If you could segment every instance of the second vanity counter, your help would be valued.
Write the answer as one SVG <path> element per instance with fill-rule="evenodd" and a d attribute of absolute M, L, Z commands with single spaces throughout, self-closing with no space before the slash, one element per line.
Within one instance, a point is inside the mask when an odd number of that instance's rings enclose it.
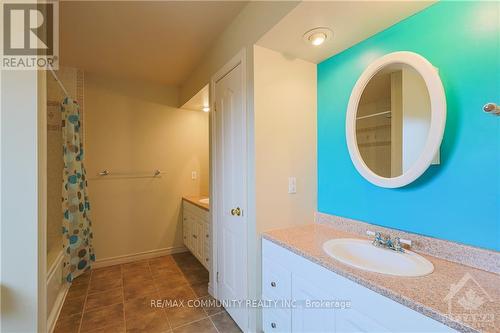
<path fill-rule="evenodd" d="M 492 315 L 494 323 L 487 324 L 484 331 L 495 331 L 495 327 L 500 329 L 500 276 L 492 273 L 422 254 L 427 259 L 434 265 L 434 272 L 426 276 L 420 277 L 399 277 L 365 271 L 342 263 L 328 256 L 323 250 L 323 243 L 331 239 L 346 238 L 362 238 L 356 235 L 344 232 L 325 225 L 315 223 L 310 225 L 274 230 L 264 233 L 262 237 L 302 257 L 320 265 L 327 269 L 410 308 L 457 330 L 465 332 L 473 332 L 482 331 L 470 326 L 459 318 L 449 316 L 447 298 L 453 285 L 459 286 L 471 279 L 485 291 L 486 295 L 480 295 L 485 303 L 481 305 L 481 313 Z"/>
<path fill-rule="evenodd" d="M 199 201 L 208 198 L 205 196 L 185 196 L 182 198 L 185 202 L 186 201 L 207 211 L 209 211 L 209 204 L 201 202 Z"/>
<path fill-rule="evenodd" d="M 200 200 L 206 199 L 207 197 L 193 196 L 182 197 L 183 241 L 185 246 L 200 262 L 208 271 L 210 263 L 210 238 L 209 205 Z"/>

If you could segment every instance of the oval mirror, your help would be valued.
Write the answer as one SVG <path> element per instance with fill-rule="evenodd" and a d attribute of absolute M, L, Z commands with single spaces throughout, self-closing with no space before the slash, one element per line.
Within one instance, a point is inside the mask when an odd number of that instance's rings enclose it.
<path fill-rule="evenodd" d="M 417 54 L 409 52 L 395 52 L 382 57 L 370 64 L 358 80 L 352 92 L 348 106 L 346 122 L 346 136 L 349 152 L 354 165 L 360 174 L 369 181 L 378 186 L 389 188 L 401 187 L 414 181 L 433 163 L 439 163 L 439 149 L 444 131 L 446 116 L 446 104 L 444 90 L 437 71 L 426 59 Z"/>

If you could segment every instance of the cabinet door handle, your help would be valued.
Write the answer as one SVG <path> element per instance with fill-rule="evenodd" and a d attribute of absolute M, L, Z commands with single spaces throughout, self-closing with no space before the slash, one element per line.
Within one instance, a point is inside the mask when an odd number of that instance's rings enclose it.
<path fill-rule="evenodd" d="M 271 284 L 272 287 L 276 287 L 276 282 L 272 281 Z"/>
<path fill-rule="evenodd" d="M 276 323 L 272 322 L 271 325 L 271 326 L 273 329 L 277 327 Z"/>
<path fill-rule="evenodd" d="M 197 236 L 193 234 L 192 237 L 196 239 L 197 239 Z"/>

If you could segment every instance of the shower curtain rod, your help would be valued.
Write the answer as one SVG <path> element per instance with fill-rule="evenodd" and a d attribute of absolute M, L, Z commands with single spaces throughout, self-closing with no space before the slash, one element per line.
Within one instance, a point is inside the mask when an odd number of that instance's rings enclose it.
<path fill-rule="evenodd" d="M 59 79 L 54 70 L 50 65 L 49 67 L 48 67 L 54 78 L 61 88 L 65 94 L 65 96 L 69 98 L 70 97 L 68 93 L 61 80 Z"/>

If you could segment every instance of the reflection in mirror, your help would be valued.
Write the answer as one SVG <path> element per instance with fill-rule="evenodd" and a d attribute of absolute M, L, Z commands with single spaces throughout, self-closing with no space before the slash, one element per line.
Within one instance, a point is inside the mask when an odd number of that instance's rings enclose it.
<path fill-rule="evenodd" d="M 423 151 L 427 138 L 431 122 L 431 108 L 429 95 L 425 81 L 415 69 L 405 64 L 392 64 L 385 67 L 372 77 L 364 89 L 358 105 L 356 117 L 356 140 L 361 157 L 368 168 L 379 176 L 389 178 L 400 176 L 413 166 Z"/>

